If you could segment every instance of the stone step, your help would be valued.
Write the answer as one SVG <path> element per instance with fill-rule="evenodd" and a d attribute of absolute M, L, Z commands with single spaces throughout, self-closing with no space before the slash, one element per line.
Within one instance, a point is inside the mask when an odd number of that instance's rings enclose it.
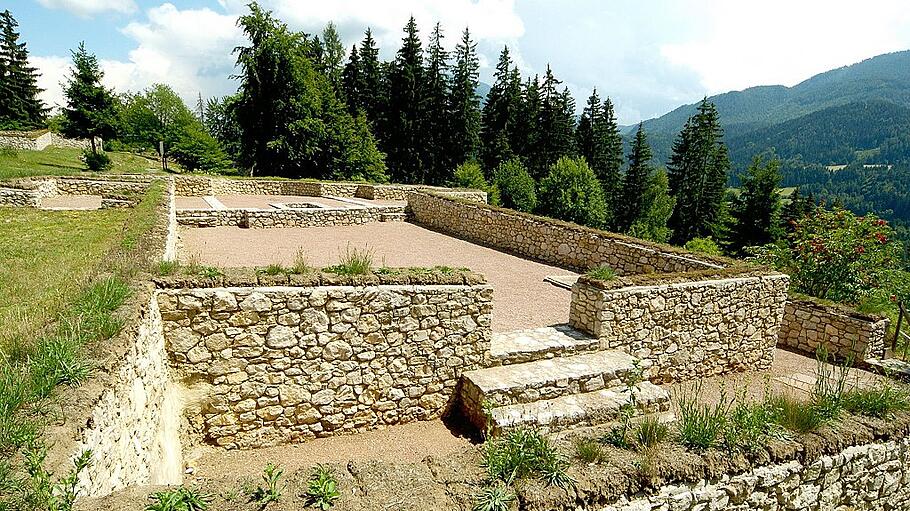
<path fill-rule="evenodd" d="M 519 364 L 491 367 L 464 373 L 461 394 L 467 411 L 481 411 L 486 406 L 502 406 L 556 398 L 562 396 L 595 391 L 638 382 L 642 367 L 638 366 L 639 360 L 626 353 L 615 350 L 606 350 L 593 353 L 541 360 Z"/>
<path fill-rule="evenodd" d="M 641 416 L 666 412 L 670 409 L 670 397 L 667 391 L 649 382 L 641 382 L 631 387 L 621 386 L 590 392 L 569 395 L 528 403 L 513 404 L 495 408 L 490 411 L 489 426 L 494 435 L 520 428 L 532 429 L 547 433 L 555 433 L 578 427 L 593 426 L 621 421 L 623 409 L 626 405 L 633 405 L 632 416 L 637 418 Z"/>
<path fill-rule="evenodd" d="M 566 356 L 580 353 L 593 352 L 599 350 L 599 341 L 592 337 L 567 325 L 545 327 L 492 334 L 491 357 L 493 365 L 509 365 L 551 358 L 558 356 Z"/>

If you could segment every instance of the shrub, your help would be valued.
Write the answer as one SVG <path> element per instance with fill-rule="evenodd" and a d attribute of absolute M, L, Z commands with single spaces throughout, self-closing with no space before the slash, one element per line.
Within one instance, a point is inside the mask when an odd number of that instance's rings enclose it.
<path fill-rule="evenodd" d="M 489 441 L 485 444 L 482 464 L 486 469 L 491 480 L 500 480 L 507 483 L 532 476 L 540 476 L 549 484 L 565 488 L 575 482 L 566 474 L 567 462 L 541 433 L 524 429 L 517 429 L 500 438 Z"/>
<path fill-rule="evenodd" d="M 574 440 L 575 454 L 576 458 L 585 463 L 596 463 L 602 461 L 604 458 L 605 454 L 601 445 L 596 439 L 585 437 L 579 437 Z"/>
<path fill-rule="evenodd" d="M 526 212 L 533 212 L 537 206 L 536 182 L 523 165 L 520 159 L 515 158 L 500 163 L 494 174 L 494 186 L 499 190 L 500 203 L 504 207 Z"/>
<path fill-rule="evenodd" d="M 197 489 L 182 487 L 156 492 L 148 497 L 155 502 L 146 506 L 146 511 L 204 511 L 208 508 L 212 498 L 209 494 L 199 492 Z"/>
<path fill-rule="evenodd" d="M 910 396 L 905 389 L 882 383 L 872 388 L 855 389 L 847 392 L 843 397 L 843 407 L 852 414 L 881 418 L 887 418 L 897 411 L 904 411 L 910 409 Z"/>
<path fill-rule="evenodd" d="M 605 281 L 610 281 L 616 278 L 617 276 L 614 270 L 610 267 L 606 265 L 601 265 L 588 271 L 586 275 L 594 279 Z"/>
<path fill-rule="evenodd" d="M 326 268 L 326 272 L 335 273 L 341 275 L 365 275 L 370 273 L 373 262 L 374 255 L 372 250 L 368 248 L 359 249 L 348 244 L 344 252 L 341 254 L 339 264 Z"/>
<path fill-rule="evenodd" d="M 503 482 L 499 482 L 483 488 L 475 497 L 475 504 L 472 509 L 475 511 L 508 511 L 512 502 L 516 499 L 515 495 Z"/>
<path fill-rule="evenodd" d="M 712 406 L 699 402 L 702 390 L 702 382 L 698 381 L 689 389 L 682 391 L 677 403 L 679 413 L 677 423 L 679 442 L 687 448 L 699 450 L 707 449 L 715 445 L 724 429 L 726 412 L 726 407 L 723 396 L 716 405 Z"/>
<path fill-rule="evenodd" d="M 540 213 L 566 221 L 597 228 L 603 226 L 606 218 L 606 205 L 601 186 L 595 175 L 583 158 L 575 158 L 561 157 L 551 168 L 549 173 L 540 183 L 540 190 L 538 198 Z"/>
<path fill-rule="evenodd" d="M 454 172 L 454 180 L 453 185 L 456 187 L 473 189 L 487 191 L 489 190 L 489 184 L 484 177 L 483 172 L 479 164 L 472 161 L 468 161 L 457 166 Z"/>
<path fill-rule="evenodd" d="M 332 507 L 341 496 L 337 488 L 337 481 L 332 471 L 327 467 L 319 465 L 313 469 L 313 471 L 308 481 L 306 493 L 309 505 L 312 505 L 324 511 Z"/>
<path fill-rule="evenodd" d="M 103 151 L 94 152 L 90 149 L 84 149 L 82 158 L 87 168 L 92 171 L 106 171 L 112 169 L 112 162 L 109 156 Z"/>
<path fill-rule="evenodd" d="M 73 466 L 69 472 L 56 482 L 53 481 L 52 476 L 45 468 L 45 461 L 47 457 L 47 450 L 43 443 L 36 442 L 28 446 L 24 453 L 25 467 L 28 478 L 23 481 L 25 493 L 29 504 L 34 508 L 58 511 L 72 511 L 77 495 L 77 486 L 80 473 L 90 464 L 92 453 L 88 450 L 82 451 L 73 461 Z M 4 501 L 0 499 L 0 508 L 5 509 Z"/>
<path fill-rule="evenodd" d="M 774 408 L 766 402 L 754 403 L 746 402 L 744 394 L 740 399 L 735 400 L 728 414 L 723 433 L 723 442 L 725 447 L 732 451 L 736 450 L 753 451 L 765 445 L 777 427 L 774 420 Z"/>
<path fill-rule="evenodd" d="M 184 169 L 191 172 L 196 171 L 217 172 L 231 169 L 232 163 L 219 142 L 210 135 L 197 123 L 190 123 L 180 132 L 176 141 L 170 149 L 170 153 L 174 160 L 180 164 Z"/>
<path fill-rule="evenodd" d="M 669 434 L 669 429 L 668 425 L 660 421 L 658 417 L 650 416 L 642 419 L 637 427 L 636 434 L 636 440 L 640 448 L 651 448 L 666 440 Z"/>
<path fill-rule="evenodd" d="M 257 487 L 252 493 L 251 498 L 263 507 L 272 502 L 278 502 L 282 496 L 279 486 L 280 479 L 283 473 L 283 469 L 278 468 L 273 463 L 268 463 L 262 474 L 261 479 L 264 484 Z"/>
<path fill-rule="evenodd" d="M 692 252 L 713 256 L 722 256 L 722 251 L 716 242 L 710 237 L 705 237 L 703 238 L 693 238 L 685 244 L 684 248 Z"/>

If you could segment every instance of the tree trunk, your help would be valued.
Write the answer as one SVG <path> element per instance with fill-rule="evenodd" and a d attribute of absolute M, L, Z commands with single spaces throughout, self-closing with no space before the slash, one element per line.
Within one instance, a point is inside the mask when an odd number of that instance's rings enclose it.
<path fill-rule="evenodd" d="M 97 155 L 97 150 L 94 136 L 90 136 L 90 142 L 93 155 Z"/>

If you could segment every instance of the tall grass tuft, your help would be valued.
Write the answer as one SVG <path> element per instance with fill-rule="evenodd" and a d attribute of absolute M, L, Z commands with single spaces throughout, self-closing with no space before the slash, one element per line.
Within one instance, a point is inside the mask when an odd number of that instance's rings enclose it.
<path fill-rule="evenodd" d="M 568 463 L 544 435 L 536 431 L 524 429 L 518 429 L 508 433 L 503 437 L 488 441 L 485 445 L 482 464 L 486 469 L 491 480 L 500 480 L 508 484 L 518 480 L 533 476 L 539 476 L 549 484 L 563 488 L 571 486 L 574 482 L 566 472 Z"/>
<path fill-rule="evenodd" d="M 701 403 L 702 387 L 703 383 L 699 380 L 691 388 L 683 390 L 677 402 L 678 412 L 678 420 L 677 425 L 679 442 L 686 447 L 691 449 L 702 450 L 712 447 L 718 441 L 724 430 L 727 407 L 723 395 L 718 403 L 713 406 Z"/>
<path fill-rule="evenodd" d="M 367 247 L 359 249 L 348 244 L 345 250 L 340 256 L 340 260 L 338 264 L 325 269 L 327 272 L 350 276 L 357 275 L 365 275 L 370 273 L 373 262 L 374 254 L 372 250 Z"/>

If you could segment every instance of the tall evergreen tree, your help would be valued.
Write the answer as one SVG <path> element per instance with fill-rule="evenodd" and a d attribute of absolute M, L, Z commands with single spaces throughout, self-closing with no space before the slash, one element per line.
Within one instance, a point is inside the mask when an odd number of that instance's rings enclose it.
<path fill-rule="evenodd" d="M 797 222 L 809 213 L 815 206 L 812 200 L 807 196 L 802 196 L 801 189 L 797 186 L 789 197 L 789 202 L 782 206 L 781 211 L 781 227 L 788 232 L 793 230 Z"/>
<path fill-rule="evenodd" d="M 673 150 L 668 167 L 671 191 L 676 200 L 675 210 L 669 225 L 673 230 L 673 241 L 680 245 L 696 237 L 716 236 L 720 227 L 725 187 L 730 164 L 716 107 L 705 98 L 699 106 L 697 111 L 685 124 L 673 145 Z"/>
<path fill-rule="evenodd" d="M 42 90 L 37 87 L 37 70 L 28 64 L 28 51 L 25 43 L 19 43 L 18 24 L 8 9 L 0 13 L 0 127 L 17 129 L 36 127 L 43 124 L 48 110 L 38 96 Z"/>
<path fill-rule="evenodd" d="M 519 146 L 516 143 L 518 118 L 521 107 L 521 83 L 519 74 L 513 63 L 506 45 L 500 54 L 494 75 L 494 82 L 486 97 L 482 112 L 480 136 L 482 144 L 482 160 L 486 169 L 495 169 L 502 163 L 513 158 Z"/>
<path fill-rule="evenodd" d="M 426 90 L 425 130 L 426 144 L 424 152 L 427 169 L 427 184 L 442 185 L 449 181 L 455 165 L 462 163 L 451 158 L 449 152 L 452 136 L 451 132 L 452 120 L 449 110 L 450 81 L 448 74 L 448 52 L 444 49 L 442 41 L 443 37 L 440 23 L 436 23 L 431 35 L 427 55 L 427 61 L 425 82 Z"/>
<path fill-rule="evenodd" d="M 334 23 L 329 22 L 323 30 L 323 56 L 322 56 L 324 71 L 339 98 L 343 98 L 343 93 L 344 89 L 342 83 L 343 79 L 344 61 L 344 48 Z"/>
<path fill-rule="evenodd" d="M 779 221 L 781 202 L 779 191 L 782 178 L 779 161 L 774 157 L 766 162 L 761 156 L 755 156 L 745 175 L 741 176 L 741 191 L 739 197 L 734 201 L 731 213 L 734 224 L 729 245 L 740 254 L 745 247 L 763 245 L 773 241 L 780 236 Z"/>
<path fill-rule="evenodd" d="M 622 200 L 622 177 L 621 170 L 623 163 L 622 140 L 613 110 L 612 103 L 608 97 L 602 104 L 595 88 L 589 98 L 576 130 L 576 148 L 581 156 L 585 157 L 600 182 L 607 207 L 605 226 L 610 229 L 618 229 L 621 219 L 619 213 Z"/>
<path fill-rule="evenodd" d="M 387 99 L 387 91 L 385 90 L 383 66 L 379 59 L 379 50 L 372 35 L 371 29 L 368 28 L 360 47 L 360 81 L 359 92 L 366 117 L 374 127 L 379 126 L 383 119 L 383 114 Z"/>
<path fill-rule="evenodd" d="M 647 140 L 642 124 L 640 123 L 634 139 L 629 157 L 629 166 L 624 177 L 623 186 L 623 196 L 622 207 L 618 209 L 620 221 L 619 228 L 625 232 L 636 222 L 641 218 L 646 209 L 645 198 L 648 186 L 648 181 L 652 172 L 651 162 L 652 152 Z"/>
<path fill-rule="evenodd" d="M 549 169 L 560 157 L 571 155 L 574 144 L 574 101 L 568 93 L 567 89 L 562 92 L 558 91 L 557 87 L 560 82 L 552 73 L 552 69 L 548 66 L 539 90 L 539 102 L 540 106 L 537 118 L 538 137 L 533 146 L 533 151 L 530 156 L 530 172 L 536 179 L 540 179 L 548 173 Z"/>
<path fill-rule="evenodd" d="M 348 62 L 345 65 L 342 74 L 342 87 L 344 94 L 344 98 L 351 114 L 365 113 L 366 107 L 362 95 L 362 89 L 363 85 L 361 72 L 362 65 L 356 44 L 351 49 Z"/>
<path fill-rule="evenodd" d="M 387 161 L 392 179 L 397 182 L 410 183 L 426 182 L 427 170 L 423 157 L 426 139 L 425 126 L 426 95 L 425 84 L 425 71 L 423 63 L 423 50 L 415 20 L 412 15 L 405 27 L 405 36 L 390 69 L 388 78 L 389 96 L 384 150 L 388 153 Z M 361 58 L 365 57 L 361 51 Z"/>
<path fill-rule="evenodd" d="M 643 202 L 644 208 L 639 218 L 630 226 L 628 233 L 634 237 L 662 243 L 668 242 L 672 233 L 667 224 L 672 214 L 676 200 L 669 195 L 669 186 L 667 174 L 664 170 L 658 169 L 649 176 L 647 189 Z"/>
<path fill-rule="evenodd" d="M 76 51 L 72 51 L 73 68 L 63 90 L 67 101 L 64 111 L 63 133 L 67 136 L 90 139 L 92 153 L 98 155 L 95 137 L 108 138 L 114 135 L 117 122 L 117 115 L 115 99 L 112 93 L 100 83 L 104 75 L 98 63 L 97 57 L 86 50 L 84 43 L 80 43 Z"/>
<path fill-rule="evenodd" d="M 451 144 L 449 151 L 451 161 L 458 163 L 480 159 L 480 126 L 481 122 L 480 99 L 477 93 L 479 70 L 479 61 L 476 51 L 476 43 L 470 39 L 470 31 L 466 28 L 462 35 L 462 39 L 456 47 L 450 100 L 451 118 Z"/>
<path fill-rule="evenodd" d="M 539 88 L 539 77 L 536 75 L 527 79 L 522 87 L 516 125 L 514 131 L 514 141 L 512 145 L 516 154 L 520 156 L 527 166 L 531 164 L 531 157 L 540 135 L 540 128 L 537 123 L 541 106 Z M 535 173 L 529 170 L 533 177 Z"/>
<path fill-rule="evenodd" d="M 594 127 L 599 121 L 601 114 L 601 101 L 595 88 L 589 97 L 578 123 L 575 134 L 576 142 L 576 146 L 579 156 L 584 157 L 593 170 L 594 155 L 598 148 L 598 141 L 595 140 Z"/>

